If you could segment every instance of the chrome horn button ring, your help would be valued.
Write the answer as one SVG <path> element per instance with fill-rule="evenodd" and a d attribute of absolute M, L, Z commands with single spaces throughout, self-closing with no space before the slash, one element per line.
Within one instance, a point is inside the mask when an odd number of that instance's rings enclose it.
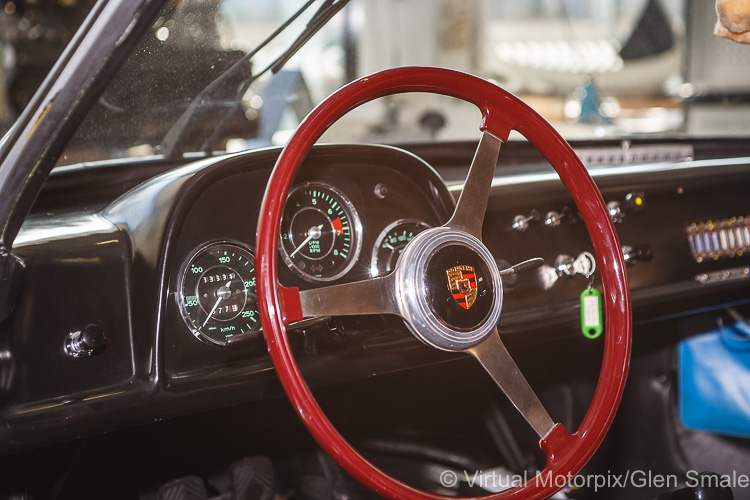
<path fill-rule="evenodd" d="M 423 231 L 405 248 L 396 271 L 397 293 L 399 310 L 411 332 L 424 343 L 440 349 L 451 351 L 462 351 L 474 346 L 480 342 L 495 328 L 501 313 L 503 298 L 502 281 L 492 255 L 479 239 L 467 233 L 443 227 Z"/>

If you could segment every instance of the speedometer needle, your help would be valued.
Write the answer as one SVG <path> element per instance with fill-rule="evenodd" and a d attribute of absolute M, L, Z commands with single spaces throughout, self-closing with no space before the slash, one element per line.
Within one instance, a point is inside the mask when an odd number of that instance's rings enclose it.
<path fill-rule="evenodd" d="M 316 239 L 320 238 L 323 227 L 322 223 L 321 225 L 311 227 L 308 231 L 308 235 L 303 241 L 289 256 L 290 259 L 303 248 L 303 246 L 307 244 L 310 240 L 314 238 Z"/>
<path fill-rule="evenodd" d="M 226 288 L 228 290 L 231 283 L 229 280 L 224 286 L 217 290 L 218 299 L 211 310 L 203 324 L 201 328 L 205 327 L 208 322 L 213 315 L 220 303 L 226 296 L 226 294 L 222 292 L 222 288 Z M 231 290 L 230 293 L 231 295 Z"/>

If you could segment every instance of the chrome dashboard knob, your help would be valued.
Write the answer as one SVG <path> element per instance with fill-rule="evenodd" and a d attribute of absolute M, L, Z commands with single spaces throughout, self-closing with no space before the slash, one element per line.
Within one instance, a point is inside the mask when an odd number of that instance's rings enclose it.
<path fill-rule="evenodd" d="M 627 194 L 622 202 L 618 201 L 611 201 L 607 203 L 607 208 L 612 219 L 616 223 L 622 222 L 628 213 L 632 213 L 639 212 L 645 209 L 645 194 L 641 191 L 635 191 Z"/>
<path fill-rule="evenodd" d="M 89 324 L 80 331 L 70 332 L 65 339 L 64 347 L 65 353 L 70 356 L 76 358 L 88 357 L 102 351 L 106 345 L 106 337 L 101 327 L 95 324 Z"/>
<path fill-rule="evenodd" d="M 648 245 L 644 244 L 635 246 L 625 245 L 622 246 L 623 259 L 628 266 L 634 265 L 639 262 L 649 260 L 652 256 L 652 248 Z"/>
<path fill-rule="evenodd" d="M 516 230 L 520 232 L 525 232 L 528 228 L 531 223 L 535 223 L 540 221 L 541 215 L 539 211 L 535 209 L 533 209 L 528 216 L 520 215 L 516 215 L 513 220 L 512 229 Z"/>
<path fill-rule="evenodd" d="M 575 219 L 573 211 L 567 206 L 562 208 L 559 212 L 555 211 L 551 211 L 547 212 L 544 222 L 545 226 L 552 228 L 553 227 L 557 227 L 560 225 L 562 220 L 574 221 Z"/>

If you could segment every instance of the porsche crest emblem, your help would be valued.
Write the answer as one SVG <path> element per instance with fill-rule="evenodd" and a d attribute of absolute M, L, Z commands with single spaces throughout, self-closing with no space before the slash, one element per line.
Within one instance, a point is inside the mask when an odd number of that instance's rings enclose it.
<path fill-rule="evenodd" d="M 472 266 L 464 265 L 459 265 L 446 270 L 447 277 L 450 290 L 455 301 L 462 307 L 467 310 L 473 306 L 477 296 L 477 283 L 475 271 Z"/>

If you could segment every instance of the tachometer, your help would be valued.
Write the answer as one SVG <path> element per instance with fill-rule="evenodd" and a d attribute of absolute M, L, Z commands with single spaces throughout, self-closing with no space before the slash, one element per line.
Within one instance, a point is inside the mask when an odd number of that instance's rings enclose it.
<path fill-rule="evenodd" d="M 234 337 L 260 332 L 260 325 L 255 287 L 255 273 L 254 256 L 250 250 L 232 243 L 213 243 L 197 251 L 183 270 L 179 286 L 178 303 L 184 319 L 191 331 L 198 339 L 212 344 L 225 345 Z"/>
<path fill-rule="evenodd" d="M 427 224 L 418 220 L 412 219 L 402 219 L 394 222 L 385 228 L 378 237 L 372 253 L 371 268 L 371 273 L 372 277 L 386 275 L 394 269 L 397 261 L 407 243 L 411 241 L 417 234 L 431 227 Z"/>
<path fill-rule="evenodd" d="M 335 188 L 319 182 L 310 182 L 299 186 L 292 190 L 287 200 L 281 223 L 281 254 L 288 266 L 303 279 L 313 282 L 324 282 L 338 279 L 351 269 L 358 257 L 361 245 L 361 226 L 357 213 L 349 199 Z"/>

